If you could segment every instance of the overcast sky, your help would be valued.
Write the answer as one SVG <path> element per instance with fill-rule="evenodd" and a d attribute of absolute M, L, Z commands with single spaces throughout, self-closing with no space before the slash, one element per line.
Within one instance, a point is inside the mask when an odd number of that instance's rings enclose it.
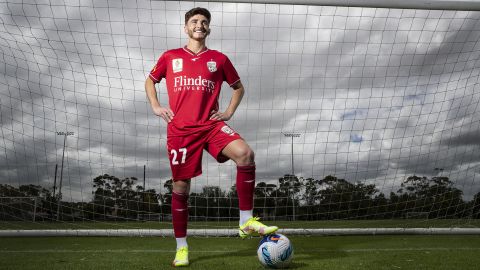
<path fill-rule="evenodd" d="M 275 182 L 280 176 L 291 172 L 291 139 L 284 136 L 285 132 L 295 131 L 301 135 L 293 140 L 295 172 L 298 176 L 320 179 L 330 174 L 354 182 L 373 183 L 384 192 L 396 191 L 403 180 L 410 175 L 430 176 L 447 175 L 464 193 L 468 200 L 480 190 L 479 166 L 480 162 L 479 132 L 480 12 L 470 12 L 248 4 L 197 3 L 212 11 L 211 34 L 206 46 L 224 52 L 235 64 L 247 92 L 230 125 L 244 137 L 256 153 L 257 181 Z M 59 131 L 75 132 L 66 141 L 63 186 L 64 199 L 90 200 L 93 177 L 107 173 L 121 178 L 134 176 L 143 181 L 143 166 L 146 165 L 146 187 L 159 189 L 170 176 L 166 147 L 166 125 L 152 113 L 144 92 L 144 79 L 163 51 L 183 46 L 186 42 L 183 26 L 183 14 L 195 5 L 191 2 L 133 1 L 44 1 L 16 3 L 0 0 L 0 106 L 1 128 L 0 151 L 0 182 L 16 185 L 31 183 L 53 188 L 55 164 L 61 165 L 64 137 L 55 134 Z M 206 184 L 228 188 L 233 185 L 236 169 L 233 163 L 217 164 L 205 151 L 203 175 L 194 179 L 194 191 Z M 224 83 L 220 106 L 225 110 L 231 95 L 231 89 Z M 167 105 L 166 85 L 162 81 L 158 86 L 160 102 Z"/>

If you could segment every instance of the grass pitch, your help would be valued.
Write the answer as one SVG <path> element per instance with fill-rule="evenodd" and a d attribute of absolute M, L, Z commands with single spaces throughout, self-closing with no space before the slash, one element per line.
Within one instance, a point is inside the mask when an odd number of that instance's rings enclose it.
<path fill-rule="evenodd" d="M 289 236 L 294 246 L 294 258 L 290 268 L 295 269 L 410 269 L 479 269 L 480 236 L 437 236 L 403 236 Z M 0 238 L 0 269 L 173 269 L 170 264 L 174 256 L 175 242 L 173 238 L 138 237 L 53 237 L 47 238 L 39 237 L 37 238 Z M 223 269 L 233 270 L 240 269 L 263 269 L 257 260 L 256 253 L 259 238 L 246 239 L 211 237 L 213 238 L 191 237 L 189 240 L 191 269 L 206 269 L 210 270 Z"/>

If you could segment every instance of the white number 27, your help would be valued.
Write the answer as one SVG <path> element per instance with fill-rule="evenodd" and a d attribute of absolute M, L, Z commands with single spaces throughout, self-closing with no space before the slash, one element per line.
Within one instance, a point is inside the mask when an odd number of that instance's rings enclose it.
<path fill-rule="evenodd" d="M 178 154 L 176 150 L 172 148 L 171 153 L 173 155 L 172 160 L 172 164 L 174 165 L 178 165 L 179 163 L 178 159 L 177 161 Z M 179 151 L 180 153 L 181 151 L 182 155 L 180 163 L 185 163 L 187 153 L 187 149 L 185 148 L 180 148 Z"/>

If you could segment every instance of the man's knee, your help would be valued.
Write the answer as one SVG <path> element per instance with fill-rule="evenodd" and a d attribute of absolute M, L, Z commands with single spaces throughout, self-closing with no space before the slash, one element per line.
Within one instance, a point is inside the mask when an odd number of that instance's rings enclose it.
<path fill-rule="evenodd" d="M 254 161 L 255 155 L 253 150 L 249 147 L 248 147 L 247 151 L 246 149 L 245 158 L 249 161 L 251 162 L 249 163 L 254 163 Z"/>
<path fill-rule="evenodd" d="M 179 180 L 173 181 L 173 192 L 175 192 L 181 194 L 187 194 L 189 193 L 190 185 L 190 179 L 185 179 L 187 180 Z"/>
<path fill-rule="evenodd" d="M 236 154 L 237 154 L 234 161 L 238 164 L 236 165 L 242 165 L 242 166 L 246 165 L 250 165 L 254 163 L 254 160 L 255 156 L 254 152 L 249 146 L 245 146 L 245 147 L 240 148 Z"/>

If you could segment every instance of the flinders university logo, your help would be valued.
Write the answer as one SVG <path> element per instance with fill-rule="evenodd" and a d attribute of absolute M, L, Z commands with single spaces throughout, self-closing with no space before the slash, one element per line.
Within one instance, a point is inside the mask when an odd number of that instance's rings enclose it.
<path fill-rule="evenodd" d="M 207 61 L 207 66 L 209 71 L 212 72 L 218 71 L 217 70 L 217 66 L 215 61 L 209 61 L 208 63 Z"/>
<path fill-rule="evenodd" d="M 215 88 L 215 82 L 204 78 L 201 76 L 196 77 L 178 76 L 179 77 L 174 77 L 174 92 L 176 92 L 190 90 L 204 91 L 209 93 L 213 93 Z"/>

